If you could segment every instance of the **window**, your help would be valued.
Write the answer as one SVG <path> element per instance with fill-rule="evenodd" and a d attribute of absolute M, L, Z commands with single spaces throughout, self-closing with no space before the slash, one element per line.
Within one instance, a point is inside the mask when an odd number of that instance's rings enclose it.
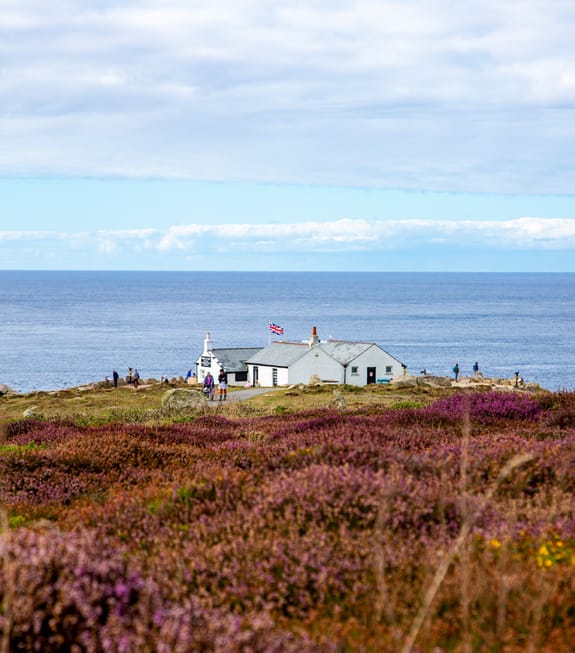
<path fill-rule="evenodd" d="M 359 374 L 357 366 L 352 366 L 351 369 L 351 374 L 353 375 L 357 375 Z"/>
<path fill-rule="evenodd" d="M 385 367 L 386 374 L 392 374 L 392 366 L 386 366 L 386 369 Z"/>
<path fill-rule="evenodd" d="M 272 380 L 273 386 L 277 386 L 278 384 L 278 373 L 277 368 L 272 368 Z"/>
<path fill-rule="evenodd" d="M 235 381 L 240 382 L 246 382 L 247 380 L 247 371 L 243 371 L 239 372 L 235 372 Z"/>

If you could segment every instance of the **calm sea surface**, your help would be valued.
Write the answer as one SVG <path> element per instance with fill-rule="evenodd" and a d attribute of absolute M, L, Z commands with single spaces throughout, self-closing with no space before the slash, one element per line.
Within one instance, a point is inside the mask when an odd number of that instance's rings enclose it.
<path fill-rule="evenodd" d="M 0 271 L 0 381 L 22 392 L 38 389 L 57 389 L 102 379 L 116 369 L 124 376 L 129 366 L 138 368 L 143 378 L 184 375 L 201 352 L 206 331 L 211 331 L 215 347 L 266 346 L 269 320 L 284 327 L 286 340 L 305 340 L 316 324 L 319 336 L 375 342 L 406 364 L 409 373 L 418 374 L 424 369 L 436 375 L 450 375 L 453 364 L 458 361 L 463 375 L 470 374 L 475 360 L 488 377 L 512 377 L 516 370 L 527 381 L 535 381 L 549 389 L 575 389 L 575 274 L 331 273 L 117 272 L 46 272 Z"/>

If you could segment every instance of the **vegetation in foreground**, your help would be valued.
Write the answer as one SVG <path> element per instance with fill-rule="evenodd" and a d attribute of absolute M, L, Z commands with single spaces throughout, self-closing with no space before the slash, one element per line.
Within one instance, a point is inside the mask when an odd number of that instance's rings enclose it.
<path fill-rule="evenodd" d="M 0 557 L 0 635 L 3 651 L 364 651 L 491 651 L 571 651 L 575 635 L 575 531 L 573 496 L 575 484 L 575 393 L 452 392 L 398 396 L 386 389 L 365 394 L 365 401 L 352 404 L 362 393 L 345 393 L 337 411 L 327 392 L 309 393 L 323 404 L 298 410 L 287 393 L 266 403 L 239 405 L 167 419 L 150 419 L 150 404 L 122 408 L 113 418 L 99 403 L 91 414 L 60 405 L 61 414 L 51 416 L 46 402 L 43 420 L 6 419 L 0 449 L 0 497 L 4 513 Z M 13 410 L 4 398 L 5 415 Z"/>

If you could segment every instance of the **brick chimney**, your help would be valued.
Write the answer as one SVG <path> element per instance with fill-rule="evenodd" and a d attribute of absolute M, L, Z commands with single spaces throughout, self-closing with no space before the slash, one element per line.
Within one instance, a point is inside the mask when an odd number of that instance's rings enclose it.
<path fill-rule="evenodd" d="M 319 337 L 317 335 L 317 327 L 313 325 L 311 336 L 309 342 L 309 347 L 312 347 L 320 343 Z"/>

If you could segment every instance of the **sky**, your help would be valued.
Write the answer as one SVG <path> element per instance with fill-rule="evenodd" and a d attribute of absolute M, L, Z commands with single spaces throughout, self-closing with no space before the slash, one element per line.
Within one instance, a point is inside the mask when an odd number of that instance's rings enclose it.
<path fill-rule="evenodd" d="M 575 4 L 570 0 L 290 0 L 0 0 L 0 269 L 499 271 L 575 272 Z"/>

